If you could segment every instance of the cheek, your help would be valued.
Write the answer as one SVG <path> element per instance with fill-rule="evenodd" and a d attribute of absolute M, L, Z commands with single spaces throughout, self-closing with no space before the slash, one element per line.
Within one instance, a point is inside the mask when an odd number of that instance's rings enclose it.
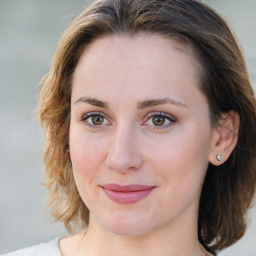
<path fill-rule="evenodd" d="M 193 166 L 204 165 L 204 166 L 208 163 L 209 141 L 205 140 L 198 140 L 192 135 L 187 135 L 183 133 L 182 136 L 173 136 L 170 138 L 164 138 L 162 142 L 154 143 L 150 143 L 145 150 L 148 151 L 147 155 L 156 160 L 154 161 L 161 165 L 168 166 L 170 170 L 177 171 L 181 170 L 183 166 L 187 165 L 188 167 L 193 168 Z"/>
<path fill-rule="evenodd" d="M 82 130 L 71 127 L 70 132 L 70 155 L 74 174 L 77 178 L 79 175 L 79 180 L 89 179 L 91 177 L 96 175 L 105 158 L 105 154 L 104 150 L 105 148 L 103 140 L 95 138 L 95 136 L 89 136 Z"/>
<path fill-rule="evenodd" d="M 160 205 L 166 205 L 166 198 L 168 198 L 169 206 L 165 206 L 169 209 L 172 208 L 175 214 L 185 208 L 193 202 L 197 205 L 208 164 L 207 155 L 207 148 L 196 140 L 187 141 L 190 139 L 183 136 L 184 140 L 174 138 L 171 143 L 162 147 L 162 149 L 154 150 L 154 157 L 155 159 L 153 168 L 157 173 L 158 177 L 160 176 L 162 181 L 161 183 L 163 190 L 161 190 L 162 194 L 159 201 Z"/>
<path fill-rule="evenodd" d="M 203 132 L 193 126 L 191 126 L 186 129 L 179 129 L 169 137 L 163 138 L 163 140 L 156 144 L 152 141 L 151 145 L 148 145 L 148 151 L 147 155 L 153 157 L 154 170 L 156 170 L 164 179 L 166 184 L 171 185 L 168 187 L 175 187 L 178 189 L 179 186 L 184 188 L 184 190 L 189 190 L 192 184 L 198 187 L 203 181 L 208 165 L 208 157 L 210 145 L 210 133 L 205 132 L 207 129 Z"/>
<path fill-rule="evenodd" d="M 76 185 L 80 195 L 82 199 L 86 206 L 90 209 L 96 199 L 96 198 L 93 196 L 97 194 L 97 181 L 99 180 L 101 167 L 104 162 L 104 146 L 98 141 L 94 138 L 85 134 L 83 130 L 77 129 L 76 130 L 71 127 L 70 132 L 70 154 L 72 165 L 73 173 Z"/>

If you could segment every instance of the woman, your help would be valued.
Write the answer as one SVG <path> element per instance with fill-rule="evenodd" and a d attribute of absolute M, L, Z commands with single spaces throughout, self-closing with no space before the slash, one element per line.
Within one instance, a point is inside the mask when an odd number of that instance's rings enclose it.
<path fill-rule="evenodd" d="M 77 228 L 84 229 L 81 233 L 17 252 L 10 255 L 120 255 L 212 255 L 234 243 L 242 237 L 246 229 L 245 215 L 251 205 L 256 185 L 256 102 L 249 80 L 244 58 L 228 26 L 216 12 L 201 2 L 194 0 L 100 0 L 94 2 L 76 18 L 61 37 L 50 71 L 43 80 L 39 107 L 41 123 L 47 134 L 44 159 L 46 168 L 46 183 L 49 193 L 49 204 L 56 219 L 63 222 L 71 233 Z"/>

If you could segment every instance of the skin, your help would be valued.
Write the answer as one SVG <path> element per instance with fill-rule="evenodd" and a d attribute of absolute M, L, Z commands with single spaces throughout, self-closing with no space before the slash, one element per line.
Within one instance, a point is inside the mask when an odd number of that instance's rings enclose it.
<path fill-rule="evenodd" d="M 224 160 L 228 157 L 228 151 L 223 148 L 231 141 L 222 136 L 220 130 L 213 129 L 210 124 L 207 100 L 198 88 L 200 67 L 196 62 L 191 51 L 178 43 L 156 35 L 141 34 L 132 38 L 128 36 L 110 36 L 99 39 L 90 44 L 82 54 L 74 74 L 72 87 L 70 133 L 70 153 L 76 185 L 85 204 L 90 211 L 90 220 L 86 235 L 81 234 L 60 240 L 60 247 L 63 255 L 104 255 L 139 255 L 160 255 L 164 256 L 209 255 L 198 242 L 197 225 L 198 207 L 201 190 L 208 163 L 218 164 L 216 154 L 221 152 Z M 115 202 L 106 195 L 101 187 L 108 183 L 116 183 L 121 185 L 134 184 L 149 185 L 155 187 L 149 195 L 136 203 L 123 204 Z"/>

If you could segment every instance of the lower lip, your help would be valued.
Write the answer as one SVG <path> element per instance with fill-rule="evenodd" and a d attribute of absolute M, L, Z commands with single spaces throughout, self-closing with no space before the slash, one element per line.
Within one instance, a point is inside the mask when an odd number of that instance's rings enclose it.
<path fill-rule="evenodd" d="M 132 191 L 115 191 L 107 189 L 103 187 L 103 189 L 107 196 L 112 200 L 118 203 L 124 204 L 135 203 L 143 199 L 149 195 L 153 190 L 155 188 L 146 189 L 148 190 Z"/>

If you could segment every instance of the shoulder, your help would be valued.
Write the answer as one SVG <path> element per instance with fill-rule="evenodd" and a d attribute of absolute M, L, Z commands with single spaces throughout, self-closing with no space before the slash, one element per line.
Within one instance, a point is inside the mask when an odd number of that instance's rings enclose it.
<path fill-rule="evenodd" d="M 47 243 L 41 243 L 37 245 L 19 250 L 3 255 L 1 256 L 30 256 L 34 255 L 41 256 L 61 256 L 61 253 L 59 247 L 59 242 L 60 238 L 57 238 Z"/>

